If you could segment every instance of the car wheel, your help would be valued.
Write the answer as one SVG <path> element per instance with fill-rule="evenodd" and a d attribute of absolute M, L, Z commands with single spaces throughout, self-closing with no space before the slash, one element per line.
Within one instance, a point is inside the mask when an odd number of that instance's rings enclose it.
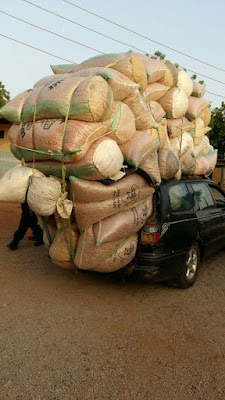
<path fill-rule="evenodd" d="M 185 263 L 182 267 L 180 274 L 176 282 L 179 288 L 188 288 L 194 284 L 197 278 L 199 268 L 200 260 L 200 254 L 199 247 L 195 242 L 190 248 L 188 251 Z"/>

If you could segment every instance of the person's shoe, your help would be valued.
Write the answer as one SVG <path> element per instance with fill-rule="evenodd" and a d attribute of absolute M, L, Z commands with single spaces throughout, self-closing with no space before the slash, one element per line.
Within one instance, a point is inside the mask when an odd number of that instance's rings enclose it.
<path fill-rule="evenodd" d="M 34 244 L 34 246 L 40 246 L 44 244 L 44 241 L 42 240 L 37 240 Z"/>
<path fill-rule="evenodd" d="M 12 250 L 16 250 L 18 246 L 18 244 L 12 241 L 12 242 L 7 245 L 7 247 L 11 249 Z"/>

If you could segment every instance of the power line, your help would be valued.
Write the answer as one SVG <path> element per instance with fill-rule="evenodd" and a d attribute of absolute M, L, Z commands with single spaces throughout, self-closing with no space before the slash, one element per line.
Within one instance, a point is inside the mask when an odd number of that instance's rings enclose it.
<path fill-rule="evenodd" d="M 225 96 L 224 96 L 217 94 L 211 92 L 207 90 L 206 93 L 208 93 L 215 96 L 220 97 L 225 99 Z"/>
<path fill-rule="evenodd" d="M 23 42 L 16 39 L 12 38 L 0 33 L 0 37 L 1 36 L 5 38 L 21 44 L 31 48 L 37 50 L 41 52 L 52 56 L 59 59 L 66 61 L 70 63 L 74 63 L 74 61 L 69 60 L 48 52 L 44 50 L 33 46 Z"/>
<path fill-rule="evenodd" d="M 36 25 L 22 19 L 5 12 L 0 10 L 0 13 L 4 14 L 10 17 L 22 22 L 26 24 L 34 27 L 41 30 L 49 33 L 66 40 L 74 43 L 85 47 L 95 51 L 98 53 L 100 53 L 105 54 L 99 50 L 74 40 L 64 36 L 56 33 L 52 31 Z"/>
<path fill-rule="evenodd" d="M 192 59 L 206 65 L 221 71 L 225 72 L 225 70 L 221 68 L 206 62 L 194 57 L 175 49 L 169 46 L 163 44 L 150 38 L 135 31 L 124 26 L 106 18 L 99 15 L 73 3 L 67 0 L 61 0 L 69 4 L 86 12 L 93 15 L 110 23 L 128 31 L 134 34 L 147 40 L 160 45 L 161 46 L 180 54 L 184 55 L 184 56 Z M 24 1 L 26 0 L 22 0 Z"/>
<path fill-rule="evenodd" d="M 79 26 L 83 27 L 83 28 L 98 34 L 112 40 L 123 44 L 140 51 L 145 54 L 147 53 L 147 54 L 151 55 L 149 52 L 145 51 L 133 46 L 133 45 L 129 44 L 119 41 L 116 39 L 101 33 L 86 26 L 82 25 L 78 23 L 73 20 L 69 19 L 49 10 L 35 4 L 27 0 L 22 0 L 22 1 L 31 5 L 37 8 L 56 16 L 67 21 Z M 221 84 L 225 85 L 225 82 L 224 82 L 203 74 L 181 66 L 181 68 L 185 69 L 195 74 L 211 80 Z M 93 50 L 102 54 L 106 54 L 98 50 L 83 44 L 73 41 L 85 47 L 91 48 Z M 51 33 L 61 37 L 62 38 L 72 41 L 72 39 L 66 38 L 51 31 L 45 30 Z M 23 20 L 22 21 L 27 23 L 40 29 L 44 30 L 44 28 L 37 27 L 36 25 L 33 25 Z M 76 6 L 79 8 L 81 7 Z"/>
<path fill-rule="evenodd" d="M 37 5 L 27 0 L 21 0 L 37 8 L 56 16 L 75 25 L 79 26 L 85 29 L 95 33 L 108 39 L 112 40 L 116 42 L 130 47 L 134 49 L 144 53 L 148 53 L 148 52 L 132 45 L 119 40 L 107 35 L 103 33 L 88 27 L 77 22 L 54 12 Z"/>

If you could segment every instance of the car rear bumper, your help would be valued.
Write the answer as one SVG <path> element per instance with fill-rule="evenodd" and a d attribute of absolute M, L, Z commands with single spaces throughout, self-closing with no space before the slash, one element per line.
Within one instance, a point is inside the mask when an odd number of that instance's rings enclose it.
<path fill-rule="evenodd" d="M 158 254 L 141 252 L 138 251 L 135 262 L 135 274 L 146 279 L 157 281 L 170 280 L 174 279 L 179 275 L 184 264 L 187 256 L 187 251 L 182 252 L 169 254 L 163 253 Z"/>

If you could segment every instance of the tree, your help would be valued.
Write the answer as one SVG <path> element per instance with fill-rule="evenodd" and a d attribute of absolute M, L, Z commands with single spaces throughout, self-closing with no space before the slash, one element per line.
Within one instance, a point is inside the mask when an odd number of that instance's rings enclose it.
<path fill-rule="evenodd" d="M 6 90 L 4 85 L 3 85 L 1 81 L 0 82 L 0 108 L 4 106 L 10 99 L 10 93 Z"/>
<path fill-rule="evenodd" d="M 225 102 L 222 102 L 220 108 L 216 107 L 216 108 L 212 110 L 212 115 L 210 125 L 209 125 L 212 129 L 209 133 L 210 144 L 211 143 L 217 150 L 218 148 L 218 158 L 225 158 Z"/>
<path fill-rule="evenodd" d="M 151 58 L 160 60 L 164 60 L 166 55 L 160 52 L 161 51 L 156 51 L 152 57 L 151 55 Z"/>

